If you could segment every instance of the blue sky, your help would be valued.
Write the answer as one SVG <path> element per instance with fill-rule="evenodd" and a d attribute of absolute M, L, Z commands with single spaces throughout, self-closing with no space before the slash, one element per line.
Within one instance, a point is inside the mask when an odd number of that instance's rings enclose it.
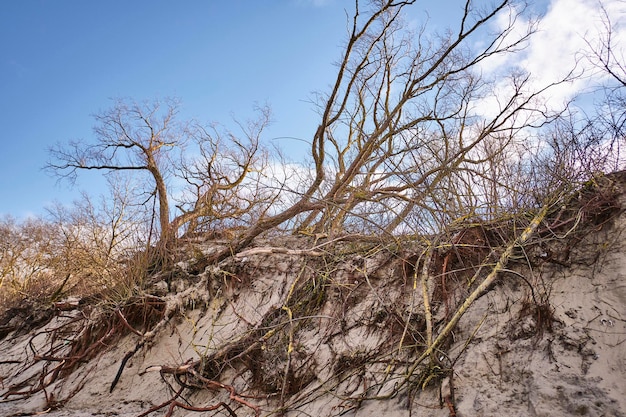
<path fill-rule="evenodd" d="M 346 9 L 351 10 L 353 2 L 338 0 L 246 0 L 220 1 L 188 0 L 184 2 L 157 0 L 118 0 L 96 1 L 72 0 L 15 0 L 0 2 L 0 207 L 0 216 L 8 214 L 18 217 L 43 213 L 45 206 L 57 201 L 68 203 L 79 195 L 81 187 L 95 193 L 102 183 L 87 175 L 80 177 L 76 188 L 60 182 L 42 170 L 48 158 L 47 149 L 58 142 L 92 138 L 93 114 L 110 107 L 112 98 L 126 97 L 139 101 L 171 96 L 182 100 L 181 116 L 207 122 L 215 121 L 227 124 L 235 117 L 244 119 L 250 116 L 255 103 L 270 104 L 274 121 L 265 139 L 280 141 L 282 146 L 296 153 L 302 149 L 302 142 L 280 138 L 287 137 L 310 138 L 316 126 L 316 112 L 310 101 L 314 91 L 326 91 L 335 78 L 333 62 L 340 57 L 346 34 Z M 422 21 L 427 15 L 433 27 L 443 28 L 450 13 L 460 10 L 463 2 L 456 0 L 418 2 L 411 18 Z M 559 5 L 566 8 L 553 12 L 552 30 L 567 26 L 574 3 L 584 6 L 579 13 L 586 18 L 597 0 L 542 0 L 534 3 L 542 14 Z M 546 32 L 536 50 L 538 58 L 533 56 L 533 46 L 524 57 L 527 66 L 563 65 L 555 56 L 555 48 L 545 42 L 554 36 Z M 572 55 L 561 43 L 558 50 L 566 49 L 562 56 Z M 613 4 L 621 0 L 604 0 Z"/>
<path fill-rule="evenodd" d="M 333 63 L 339 56 L 345 33 L 345 14 L 340 2 L 328 2 L 318 5 L 313 2 L 296 0 L 264 1 L 139 1 L 26 0 L 0 2 L 0 111 L 3 127 L 0 134 L 0 213 L 21 217 L 29 213 L 41 213 L 44 206 L 55 200 L 66 202 L 78 195 L 78 188 L 91 186 L 86 177 L 72 190 L 67 183 L 56 184 L 56 180 L 41 170 L 48 157 L 47 148 L 57 142 L 92 137 L 93 114 L 110 106 L 111 98 L 128 97 L 139 101 L 168 96 L 179 97 L 182 102 L 182 117 L 229 123 L 233 116 L 243 119 L 249 116 L 255 103 L 269 103 L 273 110 L 274 122 L 267 135 L 272 137 L 309 135 L 315 126 L 315 114 L 309 101 L 314 90 L 323 90 L 332 81 Z"/>

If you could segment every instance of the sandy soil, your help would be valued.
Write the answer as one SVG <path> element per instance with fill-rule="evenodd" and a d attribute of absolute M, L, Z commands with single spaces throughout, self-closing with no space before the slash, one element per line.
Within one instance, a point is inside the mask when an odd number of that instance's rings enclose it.
<path fill-rule="evenodd" d="M 238 393 L 254 395 L 248 401 L 259 406 L 262 415 L 273 414 L 282 402 L 286 416 L 451 416 L 445 398 L 452 383 L 456 416 L 626 416 L 626 218 L 622 216 L 588 235 L 572 251 L 565 264 L 553 262 L 531 263 L 532 268 L 516 265 L 516 273 L 504 273 L 496 286 L 469 308 L 446 349 L 438 352 L 442 373 L 427 383 L 415 375 L 404 385 L 414 354 L 419 324 L 411 324 L 424 314 L 419 293 L 400 277 L 401 264 L 382 253 L 369 256 L 346 255 L 328 270 L 322 260 L 281 254 L 245 256 L 220 267 L 237 273 L 236 277 L 221 275 L 214 268 L 193 279 L 179 279 L 169 285 L 185 295 L 186 308 L 129 360 L 113 392 L 109 392 L 124 356 L 135 348 L 141 337 L 131 333 L 47 388 L 46 393 L 61 398 L 71 397 L 62 409 L 47 411 L 44 391 L 18 400 L 6 395 L 15 383 L 41 374 L 48 361 L 34 361 L 34 353 L 51 343 L 45 330 L 56 328 L 85 312 L 76 310 L 55 318 L 42 328 L 20 336 L 10 335 L 0 342 L 0 399 L 0 416 L 43 414 L 50 416 L 137 416 L 172 397 L 172 379 L 162 377 L 157 367 L 174 367 L 206 357 L 265 322 L 268 330 L 279 321 L 267 321 L 268 314 L 288 304 L 294 313 L 297 304 L 288 302 L 304 278 L 313 292 L 321 284 L 328 289 L 310 317 L 281 326 L 281 336 L 268 337 L 248 359 L 232 359 L 220 373 L 219 380 L 235 388 Z M 237 416 L 254 415 L 254 410 L 230 399 L 227 390 L 188 389 L 183 396 L 196 407 L 225 401 Z M 290 367 L 301 386 L 285 390 L 283 370 Z M 227 411 L 198 413 L 177 408 L 175 416 L 228 415 Z M 404 328 L 395 329 L 394 313 L 403 319 Z M 435 318 L 445 318 L 443 304 L 435 309 Z M 165 408 L 150 415 L 165 416 Z M 435 332 L 444 324 L 436 321 Z M 235 278 L 236 285 L 223 284 Z M 174 291 L 163 297 L 176 298 Z M 545 312 L 536 306 L 550 306 Z"/>

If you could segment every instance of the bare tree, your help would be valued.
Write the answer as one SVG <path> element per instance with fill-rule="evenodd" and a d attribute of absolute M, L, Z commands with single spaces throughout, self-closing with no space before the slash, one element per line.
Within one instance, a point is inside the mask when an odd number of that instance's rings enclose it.
<path fill-rule="evenodd" d="M 411 231 L 429 232 L 457 218 L 468 215 L 479 205 L 490 208 L 498 198 L 497 192 L 508 187 L 495 173 L 494 165 L 501 163 L 511 146 L 521 141 L 520 132 L 540 127 L 558 117 L 559 112 L 549 113 L 539 99 L 554 83 L 532 88 L 531 76 L 518 71 L 509 73 L 507 88 L 494 91 L 494 81 L 482 78 L 480 67 L 499 55 L 513 54 L 523 49 L 536 29 L 532 19 L 524 32 L 518 29 L 525 7 L 508 0 L 502 0 L 490 6 L 477 6 L 474 1 L 466 0 L 456 27 L 441 34 L 427 33 L 425 26 L 416 32 L 407 29 L 402 19 L 404 9 L 412 5 L 414 1 L 377 0 L 364 7 L 356 0 L 354 12 L 348 23 L 348 37 L 343 55 L 338 64 L 337 76 L 329 93 L 318 95 L 320 123 L 311 141 L 311 150 L 313 178 L 297 200 L 280 212 L 260 218 L 233 247 L 242 248 L 261 233 L 288 221 L 303 233 L 326 234 L 366 231 L 389 235 Z M 509 25 L 494 32 L 491 25 L 496 19 Z M 490 193 L 476 194 L 478 180 Z M 488 210 L 494 216 L 497 210 L 492 207 Z M 489 111 L 480 108 L 490 105 Z"/>
<path fill-rule="evenodd" d="M 158 202 L 159 241 L 161 249 L 169 248 L 181 227 L 187 226 L 188 232 L 194 232 L 200 223 L 204 230 L 228 226 L 228 222 L 239 222 L 247 215 L 257 218 L 267 209 L 273 197 L 271 192 L 262 190 L 263 167 L 267 165 L 268 156 L 260 141 L 261 134 L 270 121 L 270 112 L 267 107 L 259 109 L 259 119 L 239 124 L 241 137 L 215 125 L 208 128 L 196 122 L 181 123 L 178 119 L 178 102 L 171 100 L 140 104 L 117 101 L 112 108 L 96 115 L 95 142 L 72 142 L 58 145 L 51 150 L 52 161 L 47 166 L 56 174 L 74 181 L 80 170 L 103 170 L 109 175 L 125 173 L 129 174 L 146 173 L 148 178 L 139 179 L 138 183 L 143 185 L 142 192 L 137 193 L 134 204 L 143 205 L 148 212 L 151 201 Z M 185 155 L 185 150 L 190 147 L 189 155 Z"/>
<path fill-rule="evenodd" d="M 264 172 L 269 164 L 269 154 L 262 144 L 262 134 L 271 120 L 271 110 L 266 106 L 258 108 L 259 117 L 244 123 L 234 120 L 240 132 L 236 133 L 215 123 L 207 128 L 196 124 L 193 137 L 195 153 L 184 157 L 178 175 L 184 180 L 186 187 L 178 201 L 177 207 L 181 213 L 172 221 L 176 230 L 187 223 L 187 233 L 207 232 L 232 227 L 250 225 L 268 208 L 275 195 L 266 185 Z"/>
<path fill-rule="evenodd" d="M 52 264 L 51 260 L 54 252 L 56 233 L 43 219 L 29 218 L 22 222 L 10 217 L 4 217 L 0 222 L 0 305 L 6 306 L 7 300 L 26 297 L 32 290 L 41 285 L 41 281 L 49 276 Z"/>
<path fill-rule="evenodd" d="M 581 130 L 588 141 L 595 139 L 597 149 L 602 141 L 605 154 L 619 154 L 626 136 L 626 59 L 624 47 L 616 39 L 616 28 L 607 9 L 602 6 L 603 16 L 603 28 L 594 44 L 591 40 L 587 42 L 591 52 L 587 56 L 590 63 L 596 67 L 604 77 L 608 79 L 603 85 L 604 99 L 598 107 L 598 112 Z M 619 161 L 613 160 L 611 165 L 606 166 L 610 169 L 622 169 L 625 167 L 619 165 Z"/>
<path fill-rule="evenodd" d="M 136 103 L 129 104 L 118 100 L 113 107 L 95 116 L 97 124 L 94 129 L 95 143 L 89 143 L 77 141 L 71 142 L 67 145 L 58 145 L 50 150 L 52 161 L 46 166 L 57 174 L 74 181 L 79 170 L 102 170 L 110 173 L 123 171 L 132 172 L 146 172 L 151 180 L 152 189 L 147 189 L 148 194 L 158 199 L 161 240 L 165 242 L 171 241 L 172 233 L 170 225 L 170 200 L 167 183 L 167 176 L 171 167 L 172 152 L 179 152 L 189 139 L 184 126 L 176 120 L 178 104 L 172 100 L 166 100 L 162 103 L 158 101 L 141 105 Z"/>
<path fill-rule="evenodd" d="M 261 144 L 261 135 L 269 121 L 269 111 L 261 109 L 259 120 L 239 125 L 240 134 L 216 127 L 206 128 L 195 123 L 181 124 L 175 121 L 176 106 L 171 102 L 161 114 L 158 104 L 143 106 L 119 104 L 97 117 L 96 144 L 73 143 L 53 150 L 54 163 L 49 164 L 56 172 L 72 177 L 82 169 L 147 171 L 158 200 L 161 241 L 169 241 L 183 225 L 191 232 L 242 224 L 248 228 L 218 259 L 246 246 L 256 237 L 285 223 L 304 233 L 340 235 L 355 232 L 391 235 L 402 233 L 431 233 L 466 217 L 496 218 L 511 207 L 529 203 L 519 186 L 520 180 L 531 169 L 513 160 L 522 158 L 529 132 L 557 120 L 562 113 L 547 111 L 540 99 L 552 86 L 568 80 L 572 75 L 538 87 L 530 75 L 516 69 L 496 80 L 483 77 L 482 68 L 497 57 L 522 51 L 537 28 L 532 19 L 520 30 L 526 10 L 523 3 L 505 0 L 479 7 L 473 0 L 465 1 L 457 25 L 442 33 L 428 33 L 426 26 L 412 31 L 403 22 L 403 12 L 416 1 L 376 0 L 364 7 L 358 0 L 348 24 L 348 36 L 344 52 L 338 63 L 337 76 L 329 92 L 318 96 L 320 123 L 311 141 L 312 176 L 288 199 L 279 195 L 289 191 L 288 183 L 265 177 L 263 172 L 270 162 Z M 172 172 L 187 185 L 183 193 L 176 193 L 178 214 L 170 221 L 172 193 L 165 178 Z M 194 146 L 196 157 L 183 156 L 184 146 Z M 499 23 L 497 31 L 493 30 L 495 20 Z"/>

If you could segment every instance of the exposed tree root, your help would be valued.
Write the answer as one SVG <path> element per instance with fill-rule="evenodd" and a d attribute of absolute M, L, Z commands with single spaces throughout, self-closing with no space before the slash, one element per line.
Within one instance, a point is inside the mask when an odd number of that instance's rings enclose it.
<path fill-rule="evenodd" d="M 174 396 L 167 401 L 151 408 L 145 412 L 140 414 L 138 417 L 144 417 L 165 407 L 169 407 L 166 416 L 171 416 L 176 408 L 182 408 L 189 411 L 200 412 L 213 411 L 223 407 L 231 416 L 236 417 L 237 415 L 229 405 L 223 402 L 219 402 L 213 405 L 201 407 L 193 406 L 182 403 L 177 400 L 185 389 L 189 388 L 215 390 L 224 390 L 228 392 L 230 401 L 234 402 L 252 409 L 257 417 L 260 416 L 260 408 L 243 398 L 238 394 L 233 386 L 224 384 L 217 381 L 211 380 L 200 375 L 201 361 L 197 361 L 187 363 L 177 367 L 169 367 L 165 366 L 152 368 L 153 371 L 158 370 L 164 380 L 167 375 L 172 375 L 179 386 Z"/>
<path fill-rule="evenodd" d="M 83 387 L 81 383 L 63 398 L 47 390 L 54 384 L 62 381 L 82 364 L 97 356 L 129 332 L 132 327 L 128 320 L 139 325 L 149 327 L 154 320 L 158 318 L 163 304 L 154 299 L 130 298 L 125 305 L 113 312 L 105 309 L 95 310 L 90 307 L 76 310 L 72 317 L 58 316 L 59 324 L 43 329 L 32 336 L 28 342 L 30 357 L 19 371 L 24 377 L 11 385 L 3 395 L 4 399 L 23 399 L 40 392 L 44 393 L 48 408 L 57 408 L 65 403 Z"/>
<path fill-rule="evenodd" d="M 582 221 L 567 222 L 561 209 L 548 204 L 531 219 L 513 225 L 524 231 L 515 238 L 511 223 L 473 226 L 473 233 L 456 231 L 430 238 L 430 246 L 412 241 L 399 246 L 397 241 L 365 248 L 354 242 L 340 241 L 318 245 L 316 240 L 310 249 L 285 245 L 290 249 L 263 246 L 249 249 L 203 271 L 187 290 L 162 296 L 138 294 L 115 306 L 76 305 L 74 310 L 59 311 L 47 327 L 30 337 L 27 359 L 15 374 L 1 396 L 6 400 L 24 399 L 42 391 L 48 408 L 60 407 L 81 389 L 90 371 L 86 367 L 81 381 L 60 397 L 64 379 L 124 336 L 138 339 L 134 347 L 125 353 L 110 387 L 111 392 L 124 377 L 123 372 L 131 357 L 155 343 L 157 337 L 178 315 L 213 302 L 232 307 L 236 327 L 216 345 L 203 340 L 204 352 L 194 349 L 198 356 L 178 366 L 163 365 L 149 368 L 158 371 L 172 390 L 171 398 L 143 412 L 142 417 L 164 409 L 169 416 L 179 409 L 196 412 L 222 412 L 235 417 L 241 406 L 259 416 L 261 404 L 249 398 L 261 399 L 277 413 L 289 412 L 330 393 L 345 410 L 356 410 L 369 400 L 406 399 L 407 407 L 416 404 L 414 396 L 418 391 L 440 389 L 439 408 L 447 408 L 450 416 L 456 416 L 453 379 L 455 363 L 469 345 L 483 321 L 463 341 L 450 337 L 461 319 L 474 302 L 492 288 L 509 264 L 523 258 L 530 265 L 531 249 L 558 234 L 573 237 Z M 257 293 L 265 300 L 266 291 L 280 291 L 255 316 L 237 309 L 244 305 L 231 295 L 244 294 L 260 267 L 266 268 L 282 255 L 298 256 L 286 272 L 280 288 L 270 285 Z M 529 294 L 520 314 L 533 315 L 541 329 L 551 330 L 552 319 L 550 304 L 526 278 Z M 183 397 L 184 390 L 228 393 L 205 406 L 189 403 Z M 585 217 L 589 207 L 611 206 L 591 197 L 578 212 Z M 308 343 L 313 329 L 321 335 L 315 345 Z M 329 355 L 322 361 L 316 353 L 322 345 Z M 220 308 L 213 321 L 226 311 Z M 441 392 L 448 380 L 446 393 Z"/>

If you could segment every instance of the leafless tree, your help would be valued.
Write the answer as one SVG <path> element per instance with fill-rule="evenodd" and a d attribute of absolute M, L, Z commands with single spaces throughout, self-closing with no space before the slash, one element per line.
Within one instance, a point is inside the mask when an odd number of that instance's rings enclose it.
<path fill-rule="evenodd" d="M 559 112 L 549 113 L 539 99 L 553 84 L 531 87 L 530 75 L 518 71 L 509 73 L 507 88 L 494 91 L 494 80 L 482 78 L 481 67 L 496 57 L 521 51 L 536 29 L 532 19 L 524 31 L 519 31 L 520 16 L 525 12 L 524 4 L 503 0 L 489 6 L 477 6 L 474 1 L 465 1 L 458 24 L 444 33 L 429 33 L 425 26 L 414 32 L 403 23 L 403 9 L 413 5 L 414 1 L 379 0 L 370 2 L 364 8 L 358 0 L 348 24 L 348 35 L 344 53 L 338 64 L 337 76 L 329 93 L 318 95 L 320 123 L 311 141 L 312 179 L 296 201 L 280 212 L 260 218 L 233 247 L 243 247 L 261 233 L 290 220 L 302 233 L 337 234 L 353 231 L 369 231 L 384 235 L 416 231 L 428 232 L 449 221 L 472 214 L 479 203 L 494 215 L 497 210 L 492 207 L 499 191 L 507 188 L 495 165 L 500 164 L 511 147 L 521 141 L 521 132 L 540 127 L 556 118 Z M 480 196 L 476 194 L 478 179 L 490 190 Z M 494 32 L 491 25 L 496 19 L 509 25 Z M 482 48 L 476 48 L 480 36 Z"/>
<path fill-rule="evenodd" d="M 264 172 L 269 164 L 269 154 L 263 145 L 261 136 L 271 120 L 271 113 L 268 107 L 257 108 L 259 117 L 245 122 L 234 121 L 239 129 L 236 133 L 217 124 L 213 124 L 207 128 L 196 124 L 193 136 L 194 152 L 184 157 L 178 174 L 187 186 L 178 201 L 177 207 L 181 213 L 173 221 L 175 230 L 186 224 L 188 234 L 212 231 L 240 226 L 251 225 L 265 211 L 274 199 L 276 194 L 268 188 Z"/>
<path fill-rule="evenodd" d="M 33 288 L 39 285 L 41 280 L 48 277 L 55 240 L 55 232 L 41 219 L 30 218 L 20 221 L 10 217 L 4 217 L 0 222 L 0 305 L 6 306 L 6 301 L 18 297 L 26 297 Z"/>
<path fill-rule="evenodd" d="M 117 101 L 113 107 L 95 116 L 97 124 L 94 129 L 95 143 L 76 141 L 56 146 L 50 150 L 52 159 L 47 167 L 57 174 L 74 181 L 79 170 L 102 170 L 108 172 L 130 171 L 147 173 L 151 180 L 152 189 L 145 190 L 159 200 L 159 221 L 162 241 L 170 241 L 172 232 L 170 225 L 170 199 L 168 191 L 167 178 L 171 165 L 172 153 L 181 151 L 189 139 L 185 127 L 176 121 L 177 103 L 172 100 L 166 100 L 162 103 L 158 101 L 141 105 L 137 103 L 128 104 L 123 101 Z"/>
<path fill-rule="evenodd" d="M 80 170 L 104 170 L 109 175 L 128 173 L 135 174 L 146 173 L 148 178 L 139 176 L 136 182 L 143 186 L 132 204 L 144 206 L 149 212 L 151 201 L 158 202 L 159 242 L 162 249 L 169 248 L 181 227 L 186 226 L 188 233 L 192 233 L 201 225 L 204 231 L 240 223 L 244 217 L 258 218 L 270 206 L 274 193 L 262 190 L 263 168 L 268 164 L 268 155 L 259 138 L 272 117 L 268 108 L 259 108 L 259 119 L 239 124 L 238 134 L 216 125 L 207 128 L 196 122 L 181 123 L 178 119 L 178 102 L 171 100 L 140 104 L 117 101 L 113 107 L 96 115 L 95 142 L 72 142 L 58 145 L 50 151 L 52 158 L 47 167 L 56 174 L 74 181 Z"/>
<path fill-rule="evenodd" d="M 616 40 L 616 28 L 607 9 L 602 6 L 603 16 L 602 20 L 603 28 L 597 40 L 587 42 L 591 52 L 587 54 L 589 60 L 607 80 L 602 87 L 605 93 L 604 99 L 598 107 L 598 112 L 584 127 L 583 135 L 590 140 L 601 141 L 604 148 L 605 154 L 619 154 L 626 136 L 626 59 L 624 46 Z M 622 169 L 625 167 L 619 165 L 619 161 L 612 160 L 614 166 L 606 166 L 610 169 Z M 600 143 L 596 143 L 596 148 L 600 147 Z"/>
<path fill-rule="evenodd" d="M 526 19 L 524 3 L 505 0 L 482 6 L 471 0 L 464 1 L 458 21 L 444 33 L 429 32 L 426 26 L 413 30 L 402 21 L 405 10 L 416 1 L 374 0 L 364 5 L 358 0 L 347 22 L 348 34 L 344 52 L 337 65 L 337 75 L 329 92 L 317 95 L 320 123 L 310 142 L 311 174 L 306 183 L 290 186 L 289 182 L 264 175 L 270 161 L 261 143 L 261 135 L 270 120 L 268 109 L 261 109 L 257 121 L 239 124 L 239 133 L 218 127 L 176 123 L 176 106 L 170 102 L 161 114 L 158 104 L 143 106 L 119 104 L 97 117 L 96 144 L 75 143 L 53 149 L 53 169 L 72 178 L 81 169 L 148 171 L 154 195 L 158 198 L 161 240 L 168 241 L 185 225 L 189 233 L 239 225 L 247 228 L 218 258 L 241 249 L 259 235 L 285 224 L 303 233 L 340 235 L 346 233 L 374 233 L 390 236 L 403 233 L 431 233 L 466 218 L 494 219 L 514 207 L 536 204 L 541 196 L 528 197 L 523 176 L 532 174 L 539 181 L 538 171 L 525 162 L 531 154 L 537 162 L 547 151 L 527 144 L 539 136 L 538 130 L 562 117 L 561 111 L 547 111 L 540 98 L 556 84 L 570 80 L 571 74 L 545 85 L 537 85 L 530 75 L 516 69 L 495 79 L 484 76 L 482 69 L 506 54 L 514 54 L 525 48 L 537 27 L 532 19 Z M 169 190 L 166 178 L 171 174 L 186 186 L 183 192 Z M 171 221 L 173 194 L 179 210 Z M 195 150 L 184 156 L 185 145 Z M 298 189 L 287 198 L 280 195 Z"/>

